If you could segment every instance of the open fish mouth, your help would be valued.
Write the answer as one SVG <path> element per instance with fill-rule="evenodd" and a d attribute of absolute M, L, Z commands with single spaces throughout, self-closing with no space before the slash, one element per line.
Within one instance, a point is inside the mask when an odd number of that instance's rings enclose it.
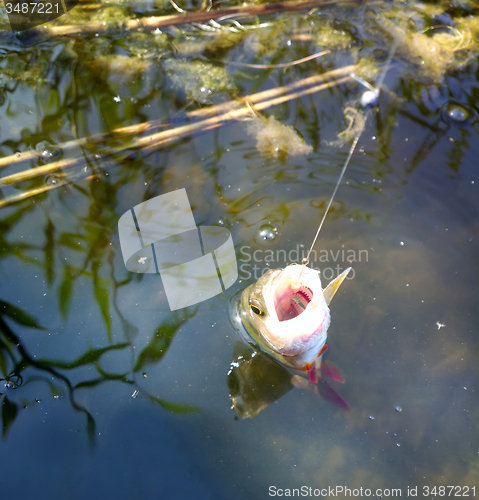
<path fill-rule="evenodd" d="M 292 264 L 283 269 L 270 269 L 254 284 L 242 291 L 239 309 L 241 321 L 248 335 L 258 344 L 261 349 L 270 354 L 283 365 L 297 369 L 304 369 L 314 361 L 325 344 L 330 321 L 329 302 L 351 268 L 347 269 L 336 278 L 323 290 L 318 270 L 297 264 Z"/>
<path fill-rule="evenodd" d="M 302 284 L 299 289 L 294 290 L 288 285 L 285 287 L 280 285 L 275 292 L 274 297 L 274 306 L 278 320 L 281 322 L 293 319 L 299 316 L 307 307 L 313 298 L 313 291 L 308 287 Z"/>

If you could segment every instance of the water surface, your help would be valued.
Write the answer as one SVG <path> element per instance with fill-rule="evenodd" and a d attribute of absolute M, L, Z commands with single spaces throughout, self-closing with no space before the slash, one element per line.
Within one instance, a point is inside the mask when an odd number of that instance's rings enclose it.
<path fill-rule="evenodd" d="M 479 487 L 477 368 L 478 196 L 477 159 L 479 155 L 475 10 L 410 3 L 396 12 L 389 3 L 242 19 L 246 27 L 262 21 L 270 24 L 238 33 L 206 31 L 205 27 L 184 26 L 157 31 L 127 31 L 115 24 L 121 16 L 173 14 L 153 6 L 105 6 L 91 14 L 109 24 L 99 35 L 44 37 L 2 31 L 0 152 L 8 159 L 2 178 L 64 160 L 76 161 L 68 167 L 2 186 L 0 299 L 3 307 L 0 338 L 1 412 L 3 427 L 0 455 L 5 470 L 0 481 L 4 495 L 31 498 L 268 498 L 269 488 L 331 487 L 401 489 L 404 498 L 409 487 L 442 485 Z M 346 384 L 331 383 L 351 407 L 347 412 L 307 390 L 292 389 L 253 419 L 239 419 L 231 408 L 227 376 L 238 336 L 228 315 L 232 297 L 264 269 L 284 266 L 309 247 L 350 146 L 346 108 L 363 112 L 358 102 L 365 88 L 353 80 L 267 109 L 262 114 L 292 127 L 313 150 L 308 155 L 257 148 L 257 131 L 244 119 L 145 151 L 131 142 L 149 132 L 81 143 L 71 141 L 158 119 L 161 131 L 191 123 L 187 113 L 353 64 L 370 62 L 358 73 L 374 85 L 392 43 L 390 22 L 403 30 L 377 106 L 371 113 L 319 239 L 314 266 L 322 269 L 324 283 L 351 264 L 355 270 L 332 301 L 327 358 L 343 370 Z M 122 260 L 117 227 L 119 217 L 137 203 L 185 187 L 198 225 L 224 226 L 231 231 L 238 259 L 239 281 L 224 293 L 190 308 L 170 312 L 159 276 L 128 273 Z M 427 45 L 423 29 L 441 25 L 460 30 L 463 46 Z M 280 64 L 323 50 L 332 50 L 326 57 L 288 68 L 255 69 L 227 63 Z M 55 24 L 83 23 L 78 7 Z M 429 58 L 424 49 L 436 48 L 441 56 Z M 265 227 L 274 232 L 269 240 L 260 236 Z M 447 36 L 457 31 L 441 28 Z"/>

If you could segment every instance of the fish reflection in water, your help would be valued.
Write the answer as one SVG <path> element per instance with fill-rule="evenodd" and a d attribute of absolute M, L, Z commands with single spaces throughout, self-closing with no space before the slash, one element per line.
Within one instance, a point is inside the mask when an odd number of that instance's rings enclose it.
<path fill-rule="evenodd" d="M 327 375 L 334 380 L 344 384 L 344 378 L 340 370 L 331 362 L 323 361 L 319 369 L 318 380 L 316 384 L 299 375 L 292 375 L 289 371 L 274 360 L 270 356 L 254 347 L 238 341 L 235 346 L 233 357 L 228 375 L 228 385 L 233 410 L 242 418 L 254 418 L 268 406 L 278 400 L 295 387 L 302 389 L 310 389 L 324 399 L 342 408 L 349 409 L 348 404 L 320 374 Z"/>
<path fill-rule="evenodd" d="M 238 341 L 235 346 L 231 367 L 228 373 L 228 385 L 233 409 L 242 418 L 254 418 L 265 408 L 291 390 L 293 386 L 290 373 L 266 354 Z"/>
<path fill-rule="evenodd" d="M 330 318 L 329 303 L 351 268 L 346 269 L 323 290 L 318 271 L 301 265 L 293 264 L 283 269 L 269 270 L 254 284 L 246 288 L 241 294 L 241 299 L 234 304 L 233 319 L 236 328 L 253 348 L 238 343 L 235 349 L 234 356 L 228 376 L 228 382 L 233 409 L 243 418 L 254 418 L 267 406 L 281 397 L 294 387 L 309 388 L 325 399 L 347 409 L 348 405 L 334 389 L 322 378 L 321 373 L 341 383 L 345 381 L 340 371 L 334 364 L 322 360 L 322 356 L 327 349 L 326 341 Z M 287 369 L 307 371 L 308 379 L 296 374 L 292 376 Z"/>

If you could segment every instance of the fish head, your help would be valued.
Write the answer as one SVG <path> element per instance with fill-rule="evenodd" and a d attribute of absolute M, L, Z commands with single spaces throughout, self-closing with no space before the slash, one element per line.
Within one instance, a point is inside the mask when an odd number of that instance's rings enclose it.
<path fill-rule="evenodd" d="M 306 364 L 314 361 L 326 342 L 328 329 L 330 322 L 330 311 L 322 289 L 319 271 L 297 264 L 292 264 L 283 269 L 276 269 L 268 271 L 255 283 L 244 290 L 241 299 L 241 319 L 248 333 L 259 346 L 287 366 L 302 370 Z"/>

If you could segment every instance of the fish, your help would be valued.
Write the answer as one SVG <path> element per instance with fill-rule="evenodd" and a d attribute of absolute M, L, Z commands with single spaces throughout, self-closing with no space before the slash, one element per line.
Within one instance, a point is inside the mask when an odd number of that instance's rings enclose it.
<path fill-rule="evenodd" d="M 241 295 L 238 307 L 239 318 L 247 334 L 257 346 L 287 368 L 307 372 L 309 380 L 314 383 L 318 382 L 317 372 L 320 368 L 320 357 L 327 349 L 327 333 L 330 322 L 329 304 L 338 289 L 351 270 L 351 266 L 339 275 L 323 290 L 319 271 L 302 264 L 291 264 L 283 269 L 273 269 L 268 271 L 253 284 L 244 289 Z"/>
<path fill-rule="evenodd" d="M 361 105 L 366 111 L 360 127 L 356 133 L 308 253 L 301 264 L 291 264 L 283 269 L 273 269 L 268 271 L 253 284 L 247 287 L 241 294 L 234 321 L 243 327 L 246 334 L 259 348 L 287 368 L 307 372 L 309 381 L 300 377 L 293 378 L 293 385 L 306 388 L 310 382 L 316 384 L 323 378 L 318 378 L 318 373 L 322 372 L 337 381 L 345 381 L 337 368 L 323 364 L 321 369 L 321 359 L 327 348 L 327 332 L 331 321 L 329 304 L 339 287 L 351 270 L 351 266 L 340 274 L 323 290 L 319 271 L 307 266 L 311 252 L 317 240 L 335 196 L 373 108 L 377 105 L 381 87 L 399 42 L 399 38 L 395 38 L 387 59 L 385 66 L 374 87 L 355 75 L 350 75 L 368 89 L 361 98 Z M 318 385 L 315 391 L 319 393 L 324 392 L 324 397 L 334 400 L 328 384 L 324 382 L 321 389 Z"/>

